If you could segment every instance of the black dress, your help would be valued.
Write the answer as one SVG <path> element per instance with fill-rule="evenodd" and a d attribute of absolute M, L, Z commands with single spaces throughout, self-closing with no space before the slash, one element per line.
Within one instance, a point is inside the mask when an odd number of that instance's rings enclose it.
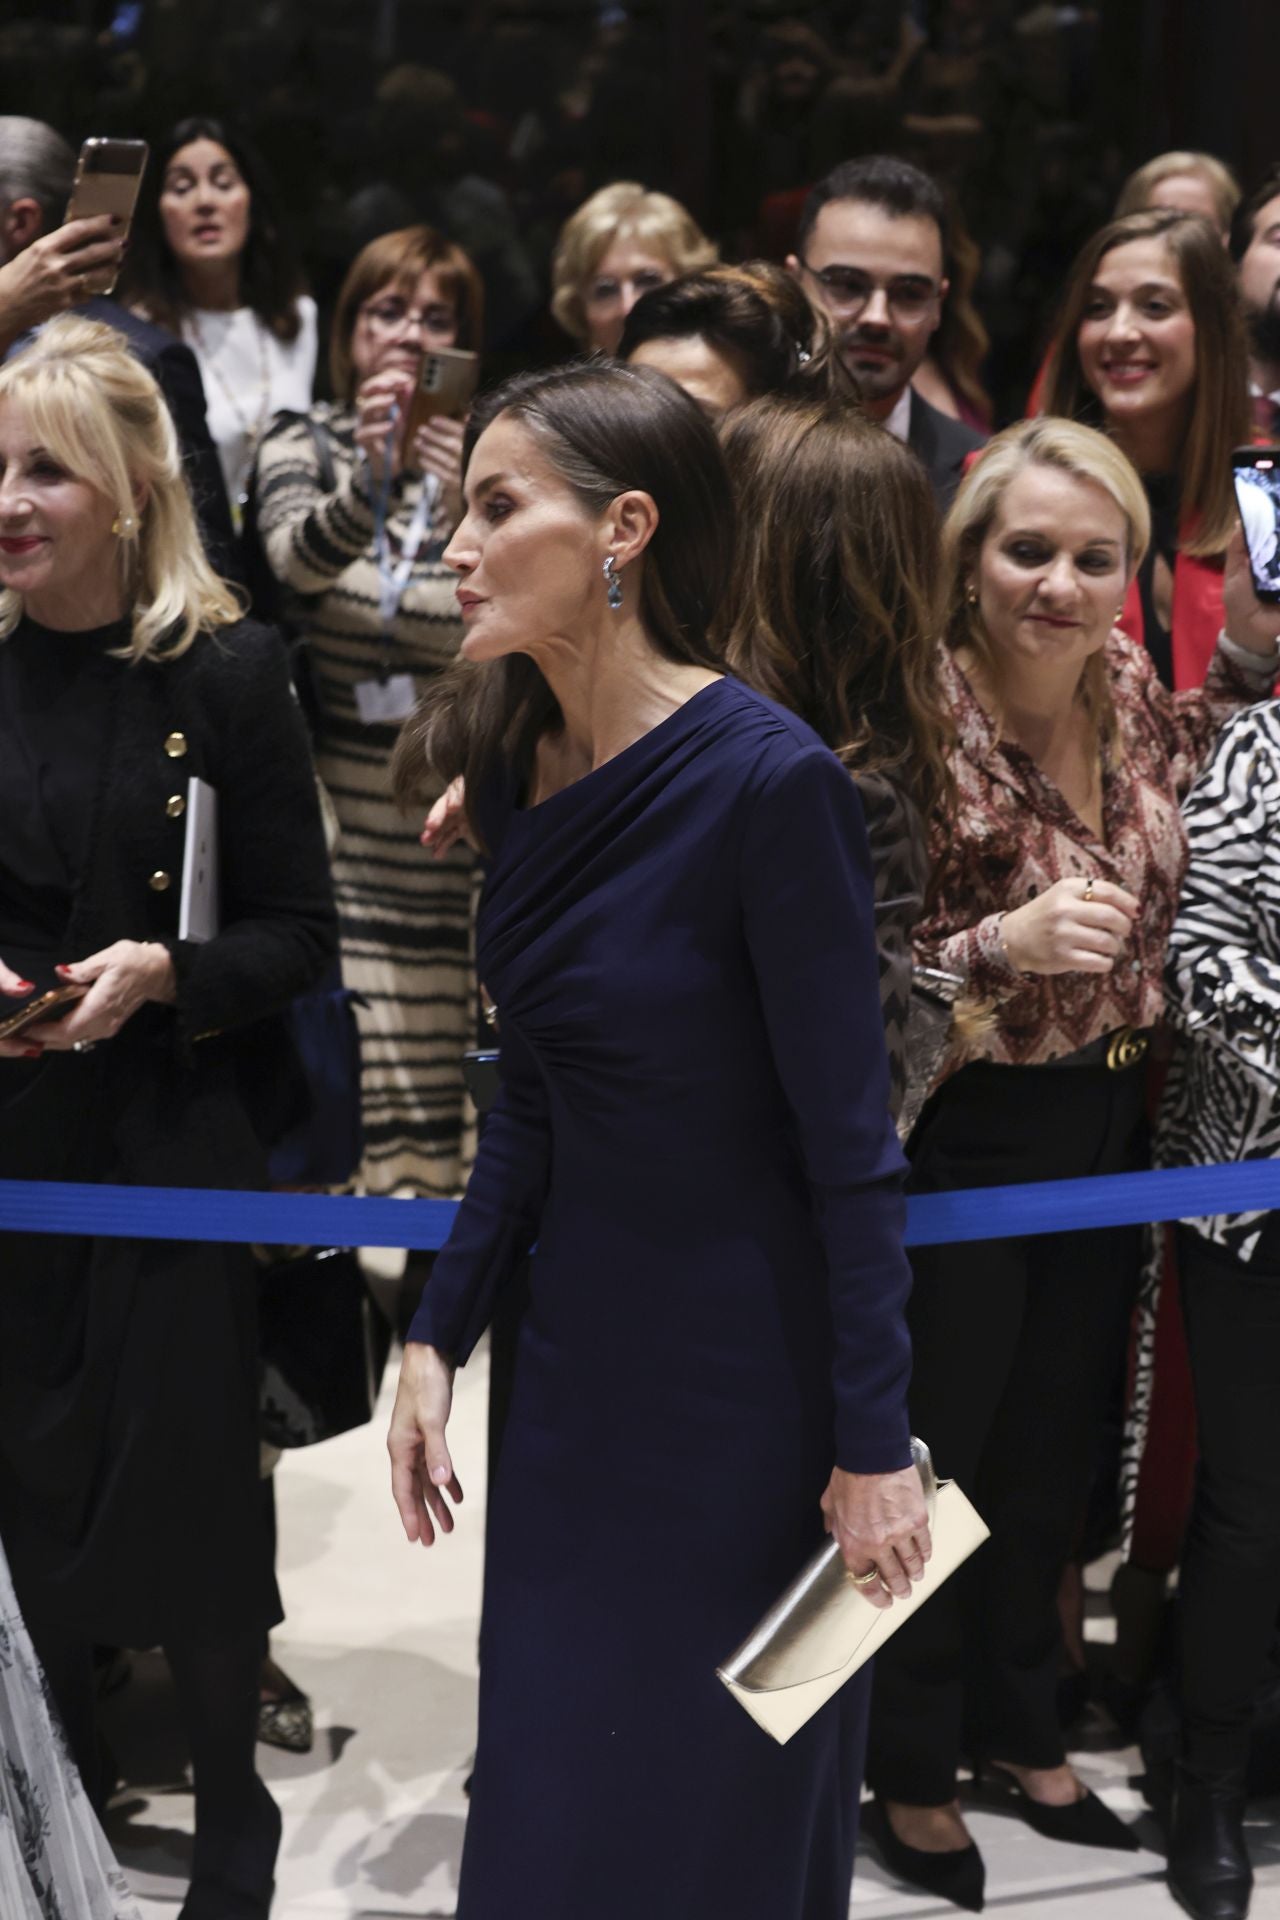
<path fill-rule="evenodd" d="M 247 1248 L 17 1233 L 0 1241 L 0 1529 L 22 1609 L 31 1626 L 131 1646 L 265 1629 L 281 1617 L 268 1556 L 259 1546 L 255 1272 Z M 0 959 L 44 985 L 57 961 L 82 960 L 115 937 L 155 938 L 133 904 L 103 903 L 101 873 L 124 859 L 118 789 L 141 778 L 128 719 L 192 678 L 196 661 L 142 668 L 110 655 L 128 636 L 124 625 L 88 633 L 51 633 L 25 620 L 0 648 Z M 219 1071 L 175 1080 L 175 1010 L 147 1005 L 114 1038 L 86 1054 L 52 1053 L 33 1061 L 0 1060 L 0 1176 L 10 1179 L 198 1183 L 199 1156 L 174 1144 L 209 1132 L 207 1184 L 221 1184 L 212 1136 Z M 185 1087 L 178 1121 L 168 1089 Z"/>

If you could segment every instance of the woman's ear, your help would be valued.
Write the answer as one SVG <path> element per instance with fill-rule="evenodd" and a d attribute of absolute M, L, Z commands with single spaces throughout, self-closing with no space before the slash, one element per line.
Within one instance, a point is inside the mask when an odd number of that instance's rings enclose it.
<path fill-rule="evenodd" d="M 618 496 L 612 503 L 605 521 L 605 549 L 619 569 L 639 557 L 651 540 L 657 528 L 660 516 L 652 496 L 641 490 L 632 490 Z"/>

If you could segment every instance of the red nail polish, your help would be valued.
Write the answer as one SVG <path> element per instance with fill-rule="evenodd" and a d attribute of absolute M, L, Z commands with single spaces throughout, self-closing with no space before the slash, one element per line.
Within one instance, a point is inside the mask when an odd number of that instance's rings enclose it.
<path fill-rule="evenodd" d="M 30 1059 L 37 1059 L 42 1057 L 43 1049 L 40 1045 L 35 1045 L 27 1047 L 23 1051 L 23 1057 Z"/>
<path fill-rule="evenodd" d="M 5 991 L 13 995 L 21 995 L 33 991 L 33 983 L 25 980 L 19 980 L 14 987 L 5 989 Z"/>
<path fill-rule="evenodd" d="M 69 977 L 72 971 L 70 966 L 66 964 L 57 964 L 54 971 L 61 976 Z"/>

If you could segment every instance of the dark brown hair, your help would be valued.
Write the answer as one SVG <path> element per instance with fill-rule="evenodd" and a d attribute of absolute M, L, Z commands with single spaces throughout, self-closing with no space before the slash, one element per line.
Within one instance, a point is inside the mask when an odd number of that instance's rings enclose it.
<path fill-rule="evenodd" d="M 726 419 L 721 437 L 737 497 L 740 535 L 732 586 L 718 626 L 728 663 L 739 676 L 806 720 L 854 774 L 891 774 L 925 814 L 949 787 L 945 756 L 952 729 L 938 686 L 939 528 L 932 490 L 922 465 L 906 447 L 848 403 L 771 396 L 739 408 Z"/>
<path fill-rule="evenodd" d="M 394 285 L 406 298 L 411 298 L 423 273 L 432 271 L 457 312 L 457 347 L 478 352 L 483 330 L 483 286 L 478 270 L 465 252 L 429 225 L 419 225 L 379 236 L 363 248 L 346 275 L 335 306 L 330 336 L 330 370 L 334 395 L 348 403 L 354 398 L 355 377 L 350 348 L 361 307 L 387 286 Z"/>
<path fill-rule="evenodd" d="M 464 453 L 467 465 L 482 433 L 502 415 L 522 424 L 589 516 L 602 516 L 618 495 L 634 489 L 651 495 L 660 516 L 640 567 L 639 614 L 653 649 L 670 660 L 715 668 L 723 663 L 709 630 L 725 591 L 733 552 L 734 501 L 719 444 L 700 407 L 662 374 L 612 361 L 595 360 L 514 376 L 480 400 L 469 421 Z M 538 739 L 562 725 L 560 705 L 531 657 L 520 653 L 482 664 L 461 659 L 430 688 L 402 732 L 393 757 L 392 778 L 397 797 L 405 807 L 434 796 L 433 785 L 464 775 L 473 829 L 478 819 L 474 808 L 502 777 L 525 781 Z"/>
<path fill-rule="evenodd" d="M 737 367 L 751 398 L 796 387 L 819 393 L 834 389 L 854 396 L 854 386 L 833 346 L 825 317 L 810 303 L 794 274 L 771 262 L 753 261 L 737 266 L 719 266 L 675 280 L 644 295 L 628 314 L 619 349 L 620 358 L 627 359 L 642 345 L 653 340 L 700 338 Z"/>
<path fill-rule="evenodd" d="M 300 326 L 297 300 L 306 290 L 305 278 L 287 228 L 280 218 L 275 191 L 264 162 L 244 135 L 211 117 L 195 116 L 180 120 L 150 158 L 122 275 L 120 299 L 142 308 L 155 323 L 177 333 L 191 304 L 183 288 L 180 268 L 165 238 L 159 204 L 169 167 L 180 149 L 203 139 L 222 147 L 229 155 L 250 193 L 248 233 L 240 264 L 240 297 L 274 336 L 287 344 L 297 338 Z"/>
<path fill-rule="evenodd" d="M 1116 247 L 1147 239 L 1161 240 L 1175 265 L 1195 328 L 1195 380 L 1190 421 L 1179 460 L 1185 551 L 1201 556 L 1222 554 L 1236 525 L 1230 453 L 1250 438 L 1246 337 L 1235 280 L 1219 235 L 1210 223 L 1195 215 L 1158 209 L 1114 219 L 1087 242 L 1075 261 L 1045 375 L 1042 410 L 1100 428 L 1106 425 L 1102 404 L 1084 379 L 1078 352 L 1078 334 L 1101 260 Z"/>

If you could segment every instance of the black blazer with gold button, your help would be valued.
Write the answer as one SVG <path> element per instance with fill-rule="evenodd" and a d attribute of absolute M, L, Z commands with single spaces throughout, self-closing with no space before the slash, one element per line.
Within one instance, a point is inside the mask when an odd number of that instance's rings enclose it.
<path fill-rule="evenodd" d="M 175 1184 L 240 1184 L 263 1175 L 263 1160 L 253 1124 L 257 1096 L 290 1069 L 283 1027 L 273 1017 L 320 979 L 337 951 L 337 922 L 309 744 L 291 687 L 283 645 L 273 631 L 246 621 L 199 637 L 187 652 L 170 661 L 122 662 L 111 706 L 85 876 L 72 912 L 67 957 L 81 959 L 121 938 L 163 941 L 175 956 L 177 1006 L 143 1008 L 109 1044 L 123 1177 L 170 1180 Z M 188 778 L 195 773 L 219 796 L 220 932 L 205 944 L 177 940 Z"/>

